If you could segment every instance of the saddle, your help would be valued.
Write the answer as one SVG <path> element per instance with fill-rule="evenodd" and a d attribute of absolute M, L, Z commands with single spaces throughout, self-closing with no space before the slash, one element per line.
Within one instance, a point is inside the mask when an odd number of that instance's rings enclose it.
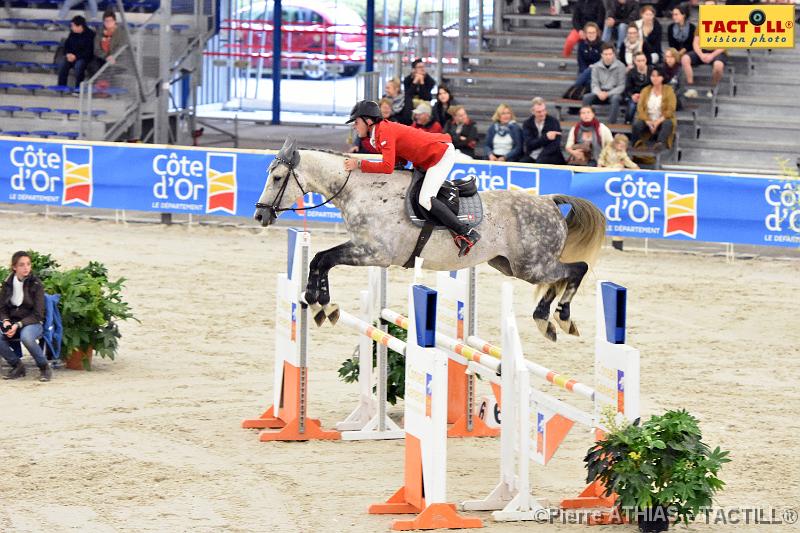
<path fill-rule="evenodd" d="M 482 222 L 483 214 L 482 202 L 477 187 L 477 182 L 474 176 L 469 178 L 450 181 L 445 181 L 437 194 L 438 198 L 446 204 L 459 219 L 471 228 L 477 226 Z M 442 225 L 425 209 L 418 204 L 419 193 L 426 173 L 419 169 L 414 169 L 411 182 L 406 192 L 405 199 L 406 212 L 414 226 L 422 228 L 414 250 L 409 258 L 403 266 L 407 268 L 413 267 L 415 258 L 419 256 L 434 230 L 446 230 L 446 226 Z"/>

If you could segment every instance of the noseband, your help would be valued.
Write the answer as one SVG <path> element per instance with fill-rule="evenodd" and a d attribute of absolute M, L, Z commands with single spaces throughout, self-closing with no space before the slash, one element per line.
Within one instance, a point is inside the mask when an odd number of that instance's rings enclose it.
<path fill-rule="evenodd" d="M 289 175 L 291 175 L 304 196 L 307 194 L 296 174 L 293 163 L 281 157 L 276 155 L 274 161 L 287 166 L 289 170 L 285 180 L 281 185 L 272 203 L 268 204 L 258 202 L 254 205 L 258 209 L 266 209 L 272 219 L 277 218 L 278 214 L 285 211 L 302 211 L 315 209 L 324 206 L 339 196 L 346 186 L 353 171 L 349 171 L 346 180 L 338 191 L 324 202 L 310 207 L 288 208 L 282 208 L 278 207 L 282 200 L 289 182 Z"/>

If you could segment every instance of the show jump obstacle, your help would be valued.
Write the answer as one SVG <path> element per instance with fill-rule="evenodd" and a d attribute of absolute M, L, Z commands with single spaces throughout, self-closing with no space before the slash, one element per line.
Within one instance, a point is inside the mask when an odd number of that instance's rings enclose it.
<path fill-rule="evenodd" d="M 475 270 L 438 274 L 438 292 L 416 285 L 409 287 L 408 317 L 387 308 L 387 270 L 371 269 L 368 290 L 361 292 L 361 319 L 342 310 L 338 323 L 360 333 L 360 405 L 333 431 L 322 430 L 318 420 L 307 418 L 308 382 L 308 312 L 299 302 L 307 280 L 310 234 L 291 229 L 289 233 L 288 273 L 278 275 L 274 404 L 258 418 L 243 421 L 242 427 L 262 429 L 260 440 L 367 439 L 406 438 L 404 485 L 385 503 L 370 506 L 370 514 L 419 513 L 415 519 L 395 521 L 393 529 L 422 529 L 480 527 L 480 520 L 461 517 L 445 499 L 446 436 L 495 435 L 498 430 L 487 426 L 473 412 L 475 374 L 489 382 L 502 409 L 500 481 L 485 499 L 462 502 L 463 510 L 492 510 L 494 520 L 546 520 L 548 513 L 531 493 L 529 467 L 531 460 L 545 466 L 576 422 L 587 428 L 592 441 L 602 436 L 604 416 L 633 420 L 639 417 L 639 352 L 625 343 L 626 289 L 610 282 L 598 282 L 594 388 L 524 358 L 514 316 L 511 283 L 503 283 L 501 315 L 502 346 L 491 344 L 476 336 Z M 386 414 L 387 348 L 406 355 L 405 429 L 400 429 Z M 593 483 L 576 498 L 561 501 L 562 508 L 610 508 L 616 497 L 604 497 L 604 486 Z M 540 390 L 531 380 L 531 376 L 592 401 L 592 410 L 585 411 Z M 379 318 L 409 330 L 407 343 L 388 334 L 386 326 L 374 326 Z M 373 342 L 378 347 L 377 368 L 372 369 Z"/>

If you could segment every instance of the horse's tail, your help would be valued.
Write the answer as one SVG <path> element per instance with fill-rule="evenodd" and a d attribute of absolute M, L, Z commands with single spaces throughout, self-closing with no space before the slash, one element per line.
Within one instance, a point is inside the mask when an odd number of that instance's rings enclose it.
<path fill-rule="evenodd" d="M 591 202 L 577 197 L 565 195 L 553 195 L 552 199 L 556 205 L 570 204 L 571 209 L 566 218 L 566 222 L 568 231 L 565 245 L 560 257 L 561 261 L 565 263 L 578 262 L 585 262 L 591 267 L 596 261 L 605 239 L 606 219 L 602 212 Z"/>

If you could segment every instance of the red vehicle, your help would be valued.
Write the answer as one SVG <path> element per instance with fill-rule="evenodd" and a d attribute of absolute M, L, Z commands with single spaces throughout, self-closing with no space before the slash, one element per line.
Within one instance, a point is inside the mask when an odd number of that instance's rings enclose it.
<path fill-rule="evenodd" d="M 321 79 L 330 73 L 356 74 L 364 63 L 366 48 L 365 22 L 354 10 L 344 6 L 336 6 L 330 3 L 301 0 L 282 1 L 282 68 L 287 70 L 289 74 L 300 73 L 311 79 Z M 230 21 L 230 27 L 238 38 L 234 45 L 237 49 L 232 51 L 250 58 L 250 64 L 257 72 L 270 73 L 272 64 L 273 4 L 271 0 L 258 0 L 239 9 L 235 19 Z"/>

